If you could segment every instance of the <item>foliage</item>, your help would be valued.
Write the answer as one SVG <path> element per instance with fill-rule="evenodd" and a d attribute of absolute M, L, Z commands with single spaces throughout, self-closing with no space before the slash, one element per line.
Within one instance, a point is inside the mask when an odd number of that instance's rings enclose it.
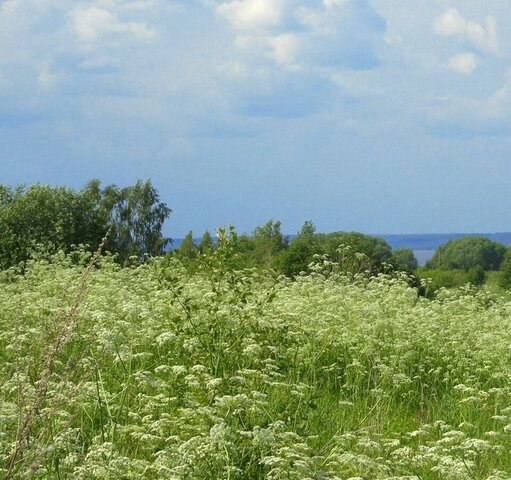
<path fill-rule="evenodd" d="M 499 277 L 499 285 L 503 288 L 507 289 L 511 289 L 511 247 L 508 247 L 505 254 L 503 261 L 500 268 Z"/>
<path fill-rule="evenodd" d="M 485 283 L 487 274 L 486 273 L 481 266 L 477 266 L 469 269 L 467 273 L 468 273 L 467 278 L 470 283 L 475 286 L 479 286 L 484 284 Z"/>
<path fill-rule="evenodd" d="M 432 296 L 437 291 L 443 288 L 451 289 L 463 286 L 470 282 L 468 273 L 462 270 L 451 270 L 435 269 L 431 270 L 423 267 L 416 270 L 414 273 L 419 279 L 428 279 L 429 281 L 427 287 L 428 291 L 426 296 Z"/>
<path fill-rule="evenodd" d="M 287 248 L 287 242 L 281 231 L 281 221 L 275 221 L 271 219 L 268 222 L 261 226 L 256 227 L 252 235 L 253 249 L 252 254 L 257 264 L 270 265 L 275 257 L 281 252 Z"/>
<path fill-rule="evenodd" d="M 119 188 L 115 185 L 109 185 L 102 190 L 98 180 L 92 180 L 86 187 L 85 192 L 95 200 L 98 210 L 104 214 L 106 222 L 112 229 L 107 246 L 108 250 L 117 253 L 120 262 L 124 264 L 132 257 L 136 257 L 142 261 L 146 255 L 151 256 L 162 255 L 170 240 L 162 236 L 162 227 L 172 210 L 161 200 L 159 194 L 149 180 L 143 182 L 139 180 L 135 185 L 122 188 Z"/>
<path fill-rule="evenodd" d="M 400 248 L 392 251 L 392 255 L 388 261 L 388 262 L 394 266 L 394 268 L 401 271 L 410 272 L 410 273 L 414 271 L 418 268 L 418 263 L 416 258 L 412 250 L 408 248 Z"/>
<path fill-rule="evenodd" d="M 302 272 L 307 272 L 309 265 L 314 261 L 314 256 L 324 253 L 319 244 L 315 235 L 315 227 L 311 221 L 306 221 L 297 236 L 291 240 L 289 247 L 282 256 L 282 269 L 283 273 L 289 276 L 295 276 Z"/>
<path fill-rule="evenodd" d="M 255 267 L 264 269 L 270 268 L 278 273 L 282 273 L 290 277 L 294 277 L 309 270 L 309 265 L 314 262 L 315 258 L 327 255 L 331 261 L 337 262 L 346 271 L 368 272 L 373 274 L 383 271 L 383 263 L 391 259 L 392 249 L 384 240 L 355 232 L 336 232 L 332 234 L 316 234 L 314 224 L 310 221 L 306 221 L 297 236 L 290 240 L 281 233 L 281 221 L 270 220 L 265 224 L 255 228 L 252 237 L 245 234 L 237 236 L 234 248 L 237 254 L 237 268 Z M 201 249 L 194 245 L 191 233 L 189 233 L 180 248 L 175 251 L 176 255 L 183 260 L 193 270 L 196 266 L 194 260 Z"/>
<path fill-rule="evenodd" d="M 432 259 L 427 262 L 426 267 L 433 269 L 459 269 L 467 271 L 471 268 L 476 267 L 481 267 L 484 271 L 498 270 L 505 254 L 505 248 L 502 244 L 495 242 L 483 237 L 477 237 L 468 236 L 451 240 L 437 249 Z"/>
<path fill-rule="evenodd" d="M 193 232 L 191 230 L 184 238 L 182 242 L 177 250 L 177 255 L 181 258 L 190 260 L 195 258 L 199 252 L 199 250 L 194 242 L 193 236 Z"/>
<path fill-rule="evenodd" d="M 171 211 L 159 198 L 158 194 L 150 182 L 138 182 L 133 186 L 120 189 L 112 184 L 102 189 L 99 181 L 93 180 L 82 190 L 76 191 L 63 187 L 55 187 L 36 184 L 28 188 L 20 186 L 13 188 L 0 185 L 0 270 L 23 263 L 36 253 L 55 253 L 59 251 L 69 252 L 74 245 L 85 244 L 94 249 L 110 227 L 107 249 L 117 254 L 120 262 L 125 264 L 132 255 L 142 260 L 145 255 L 161 255 L 169 240 L 164 238 L 161 233 L 162 226 Z"/>
<path fill-rule="evenodd" d="M 383 262 L 388 262 L 392 254 L 392 249 L 383 239 L 376 237 L 367 235 L 357 232 L 335 232 L 328 234 L 320 234 L 317 236 L 319 244 L 324 252 L 329 255 L 332 260 L 342 262 L 345 258 L 345 250 L 339 250 L 339 246 L 348 247 L 351 252 L 365 255 L 368 258 L 367 269 L 376 272 L 380 271 Z M 349 258 L 353 257 L 350 253 Z"/>
<path fill-rule="evenodd" d="M 209 252 L 214 248 L 214 244 L 210 233 L 206 230 L 201 238 L 200 242 L 198 246 L 199 251 L 201 254 L 205 254 Z"/>
<path fill-rule="evenodd" d="M 369 276 L 343 273 L 343 266 L 323 256 L 295 281 L 257 269 L 235 269 L 239 239 L 231 228 L 218 233 L 217 249 L 197 257 L 195 271 L 185 268 L 177 256 L 170 255 L 122 270 L 108 254 L 84 277 L 84 266 L 91 254 L 80 250 L 69 256 L 60 253 L 51 260 L 29 260 L 25 276 L 11 270 L 0 272 L 0 478 L 43 479 L 324 479 L 427 480 L 510 479 L 511 464 L 511 401 L 509 347 L 511 340 L 511 305 L 481 289 L 442 290 L 434 301 L 419 297 L 405 274 Z M 36 401 L 41 407 L 30 423 L 29 441 L 8 475 L 7 470 L 20 427 Z M 59 338 L 65 338 L 56 354 L 52 350 Z M 53 354 L 50 368 L 44 360 Z"/>
<path fill-rule="evenodd" d="M 101 214 L 97 209 L 94 202 L 86 192 L 77 193 L 65 187 L 55 187 L 40 185 L 34 185 L 28 188 L 20 186 L 12 188 L 0 184 L 0 269 L 26 262 L 36 250 L 54 253 L 60 250 L 69 251 L 72 245 L 84 244 L 97 245 L 108 228 Z"/>

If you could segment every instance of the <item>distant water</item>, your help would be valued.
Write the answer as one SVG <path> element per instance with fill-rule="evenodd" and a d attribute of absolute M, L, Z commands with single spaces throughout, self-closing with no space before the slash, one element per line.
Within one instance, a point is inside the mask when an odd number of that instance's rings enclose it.
<path fill-rule="evenodd" d="M 385 240 L 393 249 L 402 248 L 408 248 L 412 250 L 420 266 L 422 266 L 433 256 L 436 249 L 440 246 L 451 240 L 466 236 L 479 236 L 487 238 L 493 241 L 507 245 L 511 244 L 511 232 L 502 232 L 500 233 L 487 233 L 465 234 L 461 233 L 445 234 L 406 234 L 400 235 L 396 234 L 386 235 L 375 235 Z"/>
<path fill-rule="evenodd" d="M 432 258 L 435 252 L 435 250 L 414 250 L 413 252 L 418 262 L 419 266 L 423 266 L 428 260 Z"/>
<path fill-rule="evenodd" d="M 382 238 L 394 249 L 401 248 L 409 248 L 414 251 L 420 251 L 435 250 L 441 245 L 450 240 L 462 237 L 469 236 L 473 237 L 478 236 L 487 238 L 493 241 L 507 245 L 511 244 L 511 232 L 502 232 L 500 233 L 472 233 L 468 234 L 464 233 L 440 234 L 386 234 L 376 234 L 375 236 Z"/>

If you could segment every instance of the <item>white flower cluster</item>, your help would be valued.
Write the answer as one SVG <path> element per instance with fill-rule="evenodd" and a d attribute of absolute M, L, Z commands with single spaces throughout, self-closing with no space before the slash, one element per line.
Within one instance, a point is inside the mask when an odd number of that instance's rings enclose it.
<path fill-rule="evenodd" d="M 301 275 L 294 282 L 255 270 L 234 270 L 216 256 L 190 272 L 175 259 L 156 259 L 138 267 L 118 269 L 106 257 L 93 273 L 87 293 L 77 309 L 69 342 L 52 354 L 73 304 L 82 270 L 64 260 L 47 263 L 32 262 L 24 276 L 7 275 L 0 286 L 0 478 L 122 479 L 425 480 L 511 480 L 511 304 L 486 292 L 469 289 L 442 292 L 436 300 L 421 298 L 403 275 L 372 277 L 336 273 L 335 265 L 320 258 L 310 275 Z M 31 426 L 24 436 L 20 433 L 24 420 Z M 21 451 L 11 466 L 9 462 L 17 448 Z"/>

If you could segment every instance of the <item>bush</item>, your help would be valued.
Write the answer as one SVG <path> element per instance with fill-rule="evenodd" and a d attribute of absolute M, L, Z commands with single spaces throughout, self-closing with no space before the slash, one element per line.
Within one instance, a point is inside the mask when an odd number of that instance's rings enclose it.
<path fill-rule="evenodd" d="M 392 248 L 381 238 L 363 234 L 358 232 L 336 232 L 328 234 L 320 234 L 316 236 L 321 251 L 329 255 L 331 259 L 337 262 L 344 263 L 348 250 L 352 253 L 348 255 L 351 259 L 356 254 L 362 254 L 366 257 L 367 263 L 367 268 L 373 271 L 380 271 L 382 262 L 388 262 L 392 255 Z M 351 268 L 351 262 L 348 263 Z M 343 248 L 339 249 L 342 244 Z"/>
<path fill-rule="evenodd" d="M 475 286 L 479 286 L 484 284 L 486 280 L 486 272 L 479 266 L 470 269 L 467 276 L 468 280 L 471 284 Z"/>
<path fill-rule="evenodd" d="M 431 270 L 426 268 L 421 268 L 415 271 L 415 275 L 419 278 L 424 279 L 430 279 L 430 283 L 426 291 L 424 292 L 426 296 L 430 297 L 438 290 L 442 288 L 455 288 L 463 286 L 470 282 L 469 273 L 462 270 L 451 270 L 435 269 Z"/>
<path fill-rule="evenodd" d="M 393 266 L 397 270 L 409 272 L 412 272 L 418 268 L 418 263 L 416 258 L 412 250 L 408 248 L 400 248 L 393 251 L 392 256 L 389 261 Z"/>
<path fill-rule="evenodd" d="M 427 268 L 434 269 L 445 269 L 450 270 L 459 269 L 467 271 L 474 267 L 481 267 L 484 271 L 494 270 L 498 270 L 505 254 L 505 248 L 502 244 L 495 242 L 483 237 L 463 237 L 457 239 L 451 240 L 437 249 L 432 259 L 426 263 Z"/>
<path fill-rule="evenodd" d="M 405 275 L 343 275 L 328 258 L 294 281 L 256 269 L 232 270 L 237 238 L 231 229 L 218 234 L 217 248 L 196 258 L 199 267 L 192 272 L 173 255 L 121 269 L 110 257 L 96 259 L 98 268 L 85 269 L 61 253 L 50 261 L 28 260 L 25 276 L 10 270 L 0 274 L 0 479 L 152 480 L 167 479 L 295 480 L 302 479 L 506 479 L 511 469 L 511 406 L 509 347 L 511 343 L 511 319 L 508 302 L 477 288 L 443 292 L 433 301 L 418 297 Z M 86 251 L 74 253 L 85 260 Z"/>
<path fill-rule="evenodd" d="M 507 248 L 503 262 L 502 262 L 499 274 L 499 285 L 503 288 L 507 289 L 511 289 L 511 246 Z"/>

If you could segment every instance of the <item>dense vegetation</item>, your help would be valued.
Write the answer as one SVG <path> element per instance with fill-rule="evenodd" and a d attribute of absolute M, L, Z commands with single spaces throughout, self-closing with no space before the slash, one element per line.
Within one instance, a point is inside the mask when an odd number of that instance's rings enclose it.
<path fill-rule="evenodd" d="M 191 231 L 179 248 L 165 254 L 161 225 L 171 212 L 148 181 L 121 189 L 92 182 L 79 192 L 60 187 L 0 188 L 0 479 L 255 479 L 426 480 L 511 479 L 511 302 L 480 285 L 496 275 L 501 288 L 511 287 L 511 249 L 479 239 L 458 239 L 440 249 L 427 267 L 419 269 L 411 250 L 393 250 L 383 240 L 354 232 L 316 233 L 313 223 L 307 221 L 295 238 L 282 235 L 279 222 L 271 220 L 248 235 L 237 235 L 234 229 L 219 230 L 215 239 L 207 231 L 196 245 Z M 91 246 L 100 241 L 102 247 L 93 255 Z"/>
<path fill-rule="evenodd" d="M 408 249 L 393 250 L 383 239 L 355 232 L 335 232 L 327 234 L 317 234 L 312 222 L 306 221 L 296 236 L 290 239 L 282 234 L 280 221 L 270 220 L 265 224 L 256 228 L 251 236 L 244 234 L 236 238 L 234 248 L 237 255 L 237 266 L 271 268 L 290 277 L 306 272 L 316 256 L 327 255 L 334 261 L 344 266 L 346 271 L 353 269 L 353 260 L 357 254 L 357 268 L 375 273 L 385 270 L 385 265 L 395 264 L 398 270 L 406 270 L 410 265 L 413 271 L 417 264 L 412 251 Z M 199 244 L 195 245 L 192 232 L 190 231 L 174 254 L 189 264 L 207 248 L 214 248 L 209 231 L 205 233 Z M 340 244 L 345 248 L 339 249 Z"/>
<path fill-rule="evenodd" d="M 498 270 L 505 254 L 505 247 L 501 244 L 492 241 L 483 237 L 468 237 L 468 236 L 448 241 L 437 249 L 432 259 L 427 264 L 428 268 L 447 269 L 458 269 L 466 271 L 475 267 L 479 267 L 486 271 L 491 270 Z"/>
<path fill-rule="evenodd" d="M 197 257 L 215 249 L 215 240 L 207 230 L 199 243 L 195 242 L 191 231 L 177 249 L 168 251 L 171 241 L 162 234 L 162 228 L 171 212 L 149 180 L 122 188 L 112 185 L 102 187 L 98 180 L 91 180 L 80 192 L 68 188 L 41 185 L 10 187 L 0 185 L 0 270 L 14 266 L 22 269 L 29 258 L 45 258 L 60 251 L 70 252 L 79 244 L 91 251 L 108 231 L 105 249 L 115 255 L 115 261 L 124 266 L 169 252 L 192 269 Z M 492 283 L 506 289 L 511 288 L 511 260 L 502 244 L 479 237 L 464 237 L 451 240 L 438 248 L 433 257 L 423 268 L 419 268 L 413 252 L 407 248 L 392 249 L 383 239 L 355 232 L 316 233 L 313 223 L 307 220 L 295 237 L 288 237 L 282 233 L 280 221 L 269 220 L 266 224 L 256 227 L 251 235 L 243 234 L 238 237 L 234 247 L 237 253 L 236 268 L 270 268 L 291 278 L 309 270 L 309 266 L 318 255 L 327 255 L 346 271 L 360 270 L 375 274 L 393 270 L 414 273 L 417 278 L 432 279 L 428 291 L 420 289 L 421 294 L 432 294 L 442 287 L 451 288 L 466 285 L 483 285 L 491 272 L 501 269 L 496 282 L 492 273 Z"/>
<path fill-rule="evenodd" d="M 0 269 L 22 265 L 35 254 L 54 253 L 59 251 L 70 252 L 75 245 L 83 244 L 94 250 L 109 229 L 106 249 L 116 254 L 119 262 L 125 264 L 132 256 L 142 259 L 147 255 L 161 255 L 170 240 L 163 237 L 161 232 L 163 224 L 171 212 L 165 203 L 161 202 L 158 193 L 149 181 L 143 182 L 139 181 L 133 186 L 122 188 L 112 185 L 102 188 L 99 180 L 92 180 L 79 192 L 65 187 L 56 187 L 41 185 L 11 187 L 0 185 Z"/>
<path fill-rule="evenodd" d="M 0 384 L 0 465 L 3 478 L 136 479 L 497 479 L 511 479 L 511 356 L 511 305 L 481 289 L 444 290 L 434 301 L 419 296 L 406 274 L 346 274 L 341 264 L 319 257 L 307 275 L 298 275 L 294 281 L 257 268 L 237 269 L 236 239 L 232 232 L 221 232 L 216 248 L 198 256 L 192 270 L 173 255 L 123 269 L 108 255 L 96 260 L 96 266 L 86 269 L 87 252 L 56 256 L 51 261 L 29 260 L 23 275 L 11 268 L 0 276 Z"/>
<path fill-rule="evenodd" d="M 500 286 L 506 289 L 511 289 L 511 247 L 508 247 L 501 265 L 499 282 Z"/>
<path fill-rule="evenodd" d="M 251 236 L 244 234 L 238 238 L 235 248 L 238 254 L 236 266 L 270 268 L 291 278 L 309 271 L 309 266 L 318 255 L 327 255 L 346 272 L 358 271 L 373 274 L 388 272 L 392 270 L 413 273 L 416 278 L 428 280 L 428 288 L 419 287 L 420 293 L 432 296 L 441 288 L 455 288 L 471 284 L 475 286 L 484 285 L 490 276 L 494 287 L 511 289 L 511 249 L 482 237 L 462 237 L 448 242 L 437 249 L 433 258 L 420 268 L 412 250 L 405 248 L 392 249 L 383 239 L 355 232 L 335 232 L 327 234 L 317 234 L 311 221 L 305 222 L 297 235 L 291 238 L 285 237 L 280 230 L 280 222 L 271 220 L 264 225 L 256 228 Z M 189 232 L 183 242 L 171 253 L 188 265 L 193 265 L 195 260 L 208 249 L 214 249 L 215 245 L 210 234 L 206 231 L 200 243 L 194 242 L 193 233 Z M 416 281 L 415 286 L 420 287 L 420 282 Z"/>

